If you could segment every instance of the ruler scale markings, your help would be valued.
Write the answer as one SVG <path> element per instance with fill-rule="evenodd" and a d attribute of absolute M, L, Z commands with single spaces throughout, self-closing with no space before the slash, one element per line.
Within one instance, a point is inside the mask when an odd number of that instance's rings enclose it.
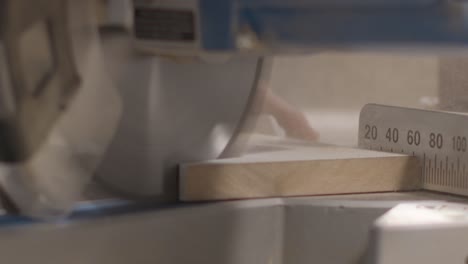
<path fill-rule="evenodd" d="M 442 176 L 440 182 L 438 184 L 442 185 L 447 184 L 447 178 L 446 174 L 447 176 L 447 171 L 445 171 L 443 178 Z"/>
<path fill-rule="evenodd" d="M 441 173 L 440 166 L 436 169 L 437 171 L 437 177 L 439 182 L 440 182 L 444 179 L 441 177 Z"/>
<path fill-rule="evenodd" d="M 446 166 L 445 172 L 446 170 L 445 174 L 445 177 L 448 177 L 449 175 L 449 170 L 448 166 L 449 160 L 447 155 L 446 157 L 445 166 L 446 164 L 445 168 Z"/>
<path fill-rule="evenodd" d="M 458 176 L 457 179 L 456 187 L 461 188 L 462 186 L 462 181 L 461 172 L 461 168 L 459 168 L 457 176 Z"/>
<path fill-rule="evenodd" d="M 454 174 L 452 178 L 451 179 L 451 184 L 450 186 L 454 187 L 456 186 L 457 178 L 458 171 L 456 167 L 455 166 Z"/>
<path fill-rule="evenodd" d="M 454 180 L 456 177 L 456 170 L 455 166 L 453 167 L 452 176 L 448 179 L 451 181 L 451 185 L 449 186 L 453 186 L 454 184 L 453 185 Z"/>
<path fill-rule="evenodd" d="M 424 156 L 423 162 L 423 166 L 422 170 L 423 174 L 422 175 L 423 181 L 427 181 L 428 180 L 427 173 L 427 164 L 426 159 Z"/>
<path fill-rule="evenodd" d="M 432 176 L 431 174 L 430 159 L 431 158 L 428 158 L 427 163 L 427 178 L 429 182 L 433 182 Z"/>
<path fill-rule="evenodd" d="M 447 185 L 452 187 L 453 185 L 454 180 L 456 176 L 456 170 L 453 162 L 452 166 L 453 164 L 452 169 L 452 173 L 451 177 L 448 178 L 449 184 L 447 184 Z"/>
<path fill-rule="evenodd" d="M 426 155 L 424 152 L 423 157 L 423 164 L 422 168 L 423 174 L 423 178 L 424 180 L 428 180 L 427 177 L 426 159 Z"/>
<path fill-rule="evenodd" d="M 441 160 L 440 162 L 439 160 L 440 164 L 439 169 L 440 173 L 440 177 L 441 181 L 443 179 L 445 179 L 444 166 L 444 165 Z"/>
<path fill-rule="evenodd" d="M 460 188 L 465 188 L 465 172 L 464 167 L 465 169 L 464 163 L 460 173 L 461 177 L 460 179 L 461 181 Z"/>
<path fill-rule="evenodd" d="M 429 159 L 430 163 L 429 161 L 429 176 L 432 182 L 435 182 L 436 180 L 433 169 L 432 160 L 433 159 Z"/>
<path fill-rule="evenodd" d="M 430 176 L 433 182 L 436 182 L 437 180 L 435 173 L 433 164 L 432 163 L 432 159 L 428 159 L 430 160 L 429 164 L 430 172 Z"/>
<path fill-rule="evenodd" d="M 456 170 L 455 170 L 455 174 L 452 180 L 452 185 L 450 186 L 455 187 L 457 186 L 458 171 Z"/>
<path fill-rule="evenodd" d="M 445 181 L 447 178 L 450 172 L 450 168 L 446 168 L 444 175 L 446 176 L 443 177 L 443 181 Z M 444 183 L 439 183 L 442 184 Z"/>
<path fill-rule="evenodd" d="M 458 174 L 457 181 L 454 187 L 458 188 L 462 188 L 462 176 L 461 171 L 462 173 L 462 168 L 460 167 L 458 171 Z"/>
<path fill-rule="evenodd" d="M 440 166 L 438 166 L 437 158 L 437 154 L 435 154 L 435 159 L 434 157 L 435 162 L 434 162 L 436 167 L 437 173 L 437 182 L 439 182 L 439 184 L 442 182 L 443 178 L 441 177 Z"/>
<path fill-rule="evenodd" d="M 450 182 L 451 178 L 452 180 L 453 174 L 453 169 L 451 168 L 449 168 L 449 172 L 445 178 L 445 183 L 444 181 L 443 185 L 448 185 L 449 187 L 451 183 Z"/>
<path fill-rule="evenodd" d="M 457 159 L 457 169 L 456 174 L 455 181 L 453 186 L 456 187 L 456 186 L 460 186 L 459 183 L 459 179 L 460 165 L 460 161 L 458 156 Z"/>
<path fill-rule="evenodd" d="M 463 166 L 462 164 L 460 168 L 459 181 L 459 186 L 457 187 L 461 188 L 464 188 L 464 177 L 463 170 Z"/>
<path fill-rule="evenodd" d="M 460 181 L 459 188 L 464 188 L 465 184 L 464 179 L 465 179 L 464 174 L 463 167 L 461 167 L 460 172 L 460 179 L 459 179 Z"/>
<path fill-rule="evenodd" d="M 440 183 L 445 179 L 440 175 L 442 174 L 441 169 L 440 163 L 438 161 L 437 163 L 437 172 L 438 182 Z"/>
<path fill-rule="evenodd" d="M 463 187 L 465 188 L 467 187 L 466 182 L 467 184 L 467 179 L 465 169 L 465 163 L 463 166 Z"/>
<path fill-rule="evenodd" d="M 461 189 L 465 188 L 465 177 L 463 169 L 463 165 L 460 170 L 460 184 L 459 188 L 463 188 Z"/>
<path fill-rule="evenodd" d="M 464 177 L 465 184 L 465 188 L 468 189 L 468 172 L 465 172 Z"/>
<path fill-rule="evenodd" d="M 435 182 L 439 182 L 439 174 L 437 172 L 437 154 L 435 154 L 434 157 L 434 172 Z"/>
<path fill-rule="evenodd" d="M 462 169 L 459 163 L 458 174 L 458 183 L 456 184 L 458 188 L 461 188 L 462 186 Z"/>
<path fill-rule="evenodd" d="M 463 188 L 464 184 L 463 178 L 464 179 L 462 171 L 462 167 L 460 168 L 459 177 L 459 182 L 457 186 L 459 187 L 457 188 Z"/>
<path fill-rule="evenodd" d="M 429 171 L 429 176 L 432 182 L 435 182 L 433 170 L 433 167 L 431 165 L 432 161 L 431 163 L 431 159 L 429 159 L 429 167 L 430 173 Z"/>
<path fill-rule="evenodd" d="M 460 188 L 464 188 L 464 183 L 465 185 L 464 181 L 465 177 L 464 176 L 463 165 L 465 165 L 461 162 L 460 170 L 459 179 L 459 185 L 458 187 Z"/>
<path fill-rule="evenodd" d="M 427 182 L 430 181 L 429 175 L 428 162 L 428 160 L 427 162 L 425 158 L 425 162 L 424 171 L 423 180 Z"/>
<path fill-rule="evenodd" d="M 447 176 L 445 178 L 446 180 L 450 178 L 452 174 L 452 171 L 450 167 L 449 168 L 447 172 Z"/>
<path fill-rule="evenodd" d="M 453 187 L 455 185 L 456 175 L 456 164 L 454 160 L 452 163 L 452 173 L 451 177 L 448 177 L 447 179 L 448 183 L 447 186 Z"/>
<path fill-rule="evenodd" d="M 446 178 L 447 180 L 447 181 L 453 177 L 453 166 L 449 167 L 449 172 Z"/>
<path fill-rule="evenodd" d="M 463 141 L 459 142 L 463 137 L 463 131 L 468 131 L 468 115 L 445 112 L 414 109 L 370 104 L 364 107 L 361 112 L 359 124 L 359 147 L 369 149 L 408 154 L 420 159 L 422 163 L 421 169 L 424 188 L 427 189 L 464 195 L 468 195 L 468 153 L 463 148 Z M 375 127 L 378 131 L 376 137 L 366 132 L 366 127 Z M 398 136 L 385 136 L 390 127 Z"/>
<path fill-rule="evenodd" d="M 452 177 L 453 177 L 453 170 L 449 165 L 449 169 L 447 174 L 444 178 L 442 183 L 440 185 L 450 186 Z"/>
<path fill-rule="evenodd" d="M 455 187 L 457 186 L 458 170 L 459 172 L 458 166 L 457 164 L 455 168 L 455 173 L 453 178 L 452 181 L 452 185 L 450 186 Z"/>
<path fill-rule="evenodd" d="M 451 177 L 450 175 L 449 180 L 453 179 L 453 178 L 455 174 L 455 171 L 454 164 L 452 161 L 451 166 Z M 450 184 L 449 186 L 451 186 Z"/>
<path fill-rule="evenodd" d="M 444 183 L 440 184 L 443 185 L 449 185 L 449 178 L 450 180 L 452 173 L 452 171 L 449 165 L 447 172 L 446 171 L 446 176 L 444 178 Z"/>
<path fill-rule="evenodd" d="M 448 186 L 454 187 L 456 183 L 457 173 L 457 169 L 455 164 L 454 172 L 452 176 L 449 180 L 450 180 L 450 185 Z"/>
<path fill-rule="evenodd" d="M 456 176 L 456 169 L 454 165 L 456 163 L 453 163 L 453 165 L 452 174 L 450 178 L 448 178 L 449 182 L 450 182 L 449 186 L 453 186 L 452 182 L 453 182 Z"/>
<path fill-rule="evenodd" d="M 426 174 L 426 154 L 424 151 L 423 158 L 423 166 L 424 174 Z"/>

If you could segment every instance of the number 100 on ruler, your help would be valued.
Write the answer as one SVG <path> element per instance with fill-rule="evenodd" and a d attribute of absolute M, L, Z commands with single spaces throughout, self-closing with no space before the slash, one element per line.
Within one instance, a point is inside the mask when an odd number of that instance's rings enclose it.
<path fill-rule="evenodd" d="M 359 147 L 372 150 L 406 154 L 418 157 L 421 163 L 424 188 L 427 189 L 463 195 L 468 195 L 468 149 L 467 145 L 468 129 L 468 115 L 459 113 L 432 111 L 372 104 L 368 104 L 361 110 L 359 125 Z"/>

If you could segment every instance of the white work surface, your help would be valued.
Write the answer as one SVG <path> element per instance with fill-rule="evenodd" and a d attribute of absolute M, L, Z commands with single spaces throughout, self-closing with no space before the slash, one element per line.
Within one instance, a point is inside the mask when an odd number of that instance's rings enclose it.
<path fill-rule="evenodd" d="M 0 256 L 10 264 L 24 263 L 73 264 L 167 263 L 176 264 L 189 263 L 193 264 L 220 263 L 244 264 L 273 263 L 328 263 L 332 264 L 351 263 L 363 263 L 367 246 L 369 229 L 377 218 L 399 203 L 409 201 L 444 200 L 463 202 L 460 198 L 425 192 L 395 193 L 310 197 L 281 199 L 266 199 L 212 203 L 181 204 L 176 206 L 161 208 L 153 208 L 149 206 L 104 206 L 90 211 L 91 205 L 84 206 L 85 210 L 77 213 L 69 219 L 53 224 L 27 221 L 6 216 L 1 219 L 0 236 Z"/>

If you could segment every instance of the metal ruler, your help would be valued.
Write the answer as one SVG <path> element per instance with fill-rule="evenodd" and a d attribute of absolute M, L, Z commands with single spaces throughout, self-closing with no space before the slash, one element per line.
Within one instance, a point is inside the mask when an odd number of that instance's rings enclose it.
<path fill-rule="evenodd" d="M 359 147 L 373 150 L 406 154 L 418 157 L 421 161 L 423 181 L 423 188 L 426 189 L 439 191 L 468 196 L 468 115 L 460 113 L 432 111 L 372 104 L 368 104 L 361 110 L 359 125 Z"/>

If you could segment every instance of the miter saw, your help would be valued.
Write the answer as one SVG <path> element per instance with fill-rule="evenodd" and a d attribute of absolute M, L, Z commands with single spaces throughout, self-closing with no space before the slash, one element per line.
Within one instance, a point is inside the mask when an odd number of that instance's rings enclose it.
<path fill-rule="evenodd" d="M 206 204 L 182 204 L 177 202 L 177 167 L 179 163 L 240 155 L 265 101 L 265 85 L 271 68 L 270 56 L 280 54 L 306 54 L 326 50 L 379 50 L 447 52 L 462 51 L 468 44 L 467 2 L 460 0 L 186 0 L 140 0 L 131 1 L 3 0 L 0 4 L 0 134 L 1 183 L 5 210 L 0 236 L 2 258 L 14 264 L 40 260 L 49 263 L 151 263 L 155 262 L 178 263 L 298 263 L 315 261 L 322 263 L 349 263 L 356 261 L 376 263 L 463 262 L 466 255 L 460 247 L 465 238 L 452 237 L 467 230 L 465 198 L 425 192 L 259 200 Z M 408 230 L 425 243 L 423 251 L 399 245 Z M 403 201 L 417 202 L 394 208 L 387 217 L 379 220 L 366 248 L 367 232 L 376 218 Z M 450 246 L 438 248 L 439 253 L 430 252 L 437 243 L 426 242 L 433 238 L 450 242 Z M 10 206 L 23 215 L 54 221 L 39 222 L 12 215 Z M 434 146 L 439 144 L 435 133 Z M 417 137 L 411 134 L 413 144 Z"/>

